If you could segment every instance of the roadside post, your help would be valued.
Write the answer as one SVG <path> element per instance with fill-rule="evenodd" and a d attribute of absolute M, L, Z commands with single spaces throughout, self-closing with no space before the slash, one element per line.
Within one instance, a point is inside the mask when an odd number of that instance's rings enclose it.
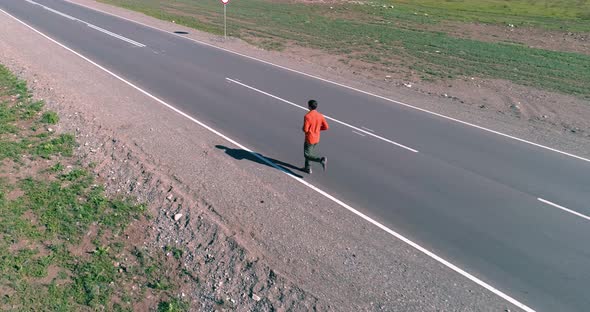
<path fill-rule="evenodd" d="M 226 15 L 227 8 L 227 4 L 231 1 L 229 0 L 220 0 L 223 5 L 224 11 L 224 38 L 226 41 L 227 37 L 227 13 Z"/>

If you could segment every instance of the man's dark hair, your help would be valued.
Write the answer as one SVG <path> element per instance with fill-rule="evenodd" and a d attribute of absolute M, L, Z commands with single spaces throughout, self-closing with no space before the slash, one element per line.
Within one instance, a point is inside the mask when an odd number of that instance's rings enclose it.
<path fill-rule="evenodd" d="M 318 104 L 316 100 L 309 100 L 308 102 L 308 106 L 310 110 L 314 110 L 317 109 Z"/>

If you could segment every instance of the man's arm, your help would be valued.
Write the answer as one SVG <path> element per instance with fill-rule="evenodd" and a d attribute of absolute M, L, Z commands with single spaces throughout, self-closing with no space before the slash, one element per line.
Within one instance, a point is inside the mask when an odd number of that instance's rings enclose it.
<path fill-rule="evenodd" d="M 304 116 L 304 121 L 302 129 L 302 131 L 306 133 L 309 132 L 310 125 L 308 120 Z"/>
<path fill-rule="evenodd" d="M 329 128 L 329 126 L 327 122 L 323 116 L 322 117 L 322 122 L 320 130 L 323 131 L 328 130 Z"/>

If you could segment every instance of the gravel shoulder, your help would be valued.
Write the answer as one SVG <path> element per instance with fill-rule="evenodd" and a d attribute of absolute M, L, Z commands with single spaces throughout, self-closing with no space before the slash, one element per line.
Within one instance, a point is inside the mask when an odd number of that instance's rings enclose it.
<path fill-rule="evenodd" d="M 156 249 L 173 244 L 185 252 L 178 271 L 187 271 L 201 282 L 184 282 L 181 292 L 190 298 L 192 310 L 233 309 L 245 311 L 299 310 L 378 311 L 492 311 L 517 310 L 501 299 L 348 212 L 277 171 L 253 162 L 235 160 L 214 147 L 228 143 L 169 110 L 76 56 L 41 37 L 5 15 L 0 16 L 0 61 L 28 81 L 36 97 L 44 99 L 48 107 L 60 113 L 63 128 L 56 131 L 74 131 L 81 144 L 77 152 L 86 162 L 95 164 L 95 173 L 105 182 L 110 193 L 132 195 L 147 203 L 156 218 L 136 225 L 130 229 L 145 235 L 136 244 Z M 415 100 L 416 92 L 395 94 L 403 100 Z M 243 43 L 235 41 L 225 44 L 233 49 L 246 48 Z M 304 70 L 318 68 L 301 60 L 297 68 Z M 154 26 L 173 28 L 171 24 L 151 19 Z M 251 49 L 253 56 L 266 57 L 266 51 Z M 267 59 L 280 63 L 279 55 L 270 53 Z M 214 38 L 200 34 L 207 41 L 216 42 Z M 378 86 L 367 85 L 368 90 L 377 90 Z M 120 10 L 119 15 L 136 14 Z M 326 75 L 335 77 L 338 72 L 332 71 Z M 443 99 L 450 104 L 454 99 Z"/>

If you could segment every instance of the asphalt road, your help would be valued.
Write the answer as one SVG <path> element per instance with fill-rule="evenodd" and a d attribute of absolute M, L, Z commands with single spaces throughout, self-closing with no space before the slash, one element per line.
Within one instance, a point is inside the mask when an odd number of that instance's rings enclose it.
<path fill-rule="evenodd" d="M 323 134 L 319 150 L 329 158 L 329 170 L 324 173 L 317 165 L 311 177 L 293 168 L 293 173 L 419 244 L 533 309 L 540 311 L 586 311 L 590 305 L 590 242 L 590 170 L 590 162 L 519 141 L 352 90 L 220 50 L 59 0 L 1 0 L 0 8 L 49 36 L 179 109 L 265 156 L 296 167 L 303 164 L 303 137 L 301 126 L 305 110 L 292 104 L 304 106 L 309 98 L 318 99 L 320 111 L 332 118 L 330 131 Z M 571 211 L 566 211 L 538 199 L 544 199 Z"/>

